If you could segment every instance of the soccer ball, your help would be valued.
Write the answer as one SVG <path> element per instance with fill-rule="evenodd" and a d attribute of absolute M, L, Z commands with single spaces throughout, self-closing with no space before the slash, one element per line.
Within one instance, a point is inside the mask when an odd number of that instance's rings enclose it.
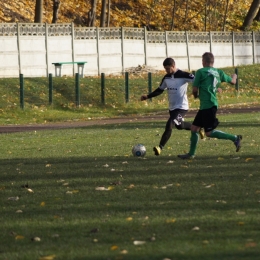
<path fill-rule="evenodd" d="M 144 157 L 146 153 L 146 149 L 144 145 L 140 144 L 136 144 L 138 145 L 133 146 L 132 150 L 132 154 L 137 157 Z"/>

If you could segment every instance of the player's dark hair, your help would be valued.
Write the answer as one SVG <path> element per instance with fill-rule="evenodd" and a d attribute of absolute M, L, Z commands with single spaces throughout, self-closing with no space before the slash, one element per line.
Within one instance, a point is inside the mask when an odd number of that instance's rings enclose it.
<path fill-rule="evenodd" d="M 163 63 L 163 66 L 171 66 L 175 65 L 175 63 L 174 59 L 170 58 L 166 58 Z"/>
<path fill-rule="evenodd" d="M 214 55 L 210 52 L 205 52 L 202 56 L 204 62 L 209 65 L 213 65 L 214 61 Z"/>

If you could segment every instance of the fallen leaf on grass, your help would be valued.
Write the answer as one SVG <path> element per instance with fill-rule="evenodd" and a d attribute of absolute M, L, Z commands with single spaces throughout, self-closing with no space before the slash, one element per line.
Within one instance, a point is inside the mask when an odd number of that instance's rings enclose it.
<path fill-rule="evenodd" d="M 174 219 L 168 219 L 167 218 L 166 223 L 175 223 L 176 221 L 176 219 L 172 218 Z"/>
<path fill-rule="evenodd" d="M 126 218 L 127 221 L 132 221 L 134 219 L 131 217 Z"/>
<path fill-rule="evenodd" d="M 15 238 L 16 240 L 20 240 L 26 238 L 24 236 L 20 235 L 16 235 Z"/>
<path fill-rule="evenodd" d="M 108 166 L 110 165 L 107 164 L 103 165 L 103 167 L 110 167 Z"/>
<path fill-rule="evenodd" d="M 191 229 L 194 231 L 199 231 L 201 229 L 199 227 L 195 226 L 195 227 Z"/>
<path fill-rule="evenodd" d="M 206 188 L 210 188 L 214 186 L 215 186 L 215 184 L 211 184 L 204 187 Z"/>
<path fill-rule="evenodd" d="M 142 245 L 146 243 L 146 241 L 138 241 L 137 240 L 133 241 L 133 244 L 136 245 Z"/>
<path fill-rule="evenodd" d="M 40 205 L 41 207 L 45 206 L 45 202 L 41 202 Z"/>
<path fill-rule="evenodd" d="M 117 250 L 118 248 L 118 246 L 114 245 L 113 246 L 112 245 L 110 249 L 113 251 Z"/>
<path fill-rule="evenodd" d="M 33 193 L 35 192 L 31 189 L 27 189 L 28 192 Z"/>
<path fill-rule="evenodd" d="M 47 256 L 43 256 L 38 259 L 40 260 L 52 260 L 57 256 L 55 255 L 49 255 Z"/>
<path fill-rule="evenodd" d="M 244 222 L 238 222 L 239 227 L 240 226 L 243 226 L 244 224 Z"/>
<path fill-rule="evenodd" d="M 253 158 L 246 158 L 245 161 L 246 162 L 253 160 Z"/>
<path fill-rule="evenodd" d="M 240 215 L 245 215 L 246 213 L 242 211 L 237 211 L 237 214 Z"/>
<path fill-rule="evenodd" d="M 219 202 L 224 204 L 228 203 L 226 201 L 222 200 L 216 200 L 217 203 L 219 203 Z"/>
<path fill-rule="evenodd" d="M 108 189 L 102 186 L 99 187 L 96 187 L 95 190 L 103 191 Z"/>
<path fill-rule="evenodd" d="M 34 237 L 30 239 L 35 242 L 40 242 L 42 240 L 38 237 Z"/>
<path fill-rule="evenodd" d="M 220 157 L 218 157 L 218 160 L 224 160 L 224 158 Z"/>
<path fill-rule="evenodd" d="M 127 250 L 124 250 L 120 251 L 120 254 L 128 254 L 128 251 Z"/>
<path fill-rule="evenodd" d="M 248 248 L 252 248 L 257 246 L 258 245 L 254 242 L 249 242 L 245 244 L 245 247 Z"/>
<path fill-rule="evenodd" d="M 171 160 L 170 159 L 167 163 L 167 164 L 171 164 L 175 162 Z"/>
<path fill-rule="evenodd" d="M 45 167 L 51 167 L 51 164 L 46 164 Z"/>
<path fill-rule="evenodd" d="M 19 197 L 17 196 L 15 197 L 9 197 L 8 200 L 14 201 L 18 201 L 19 199 Z"/>
<path fill-rule="evenodd" d="M 101 187 L 96 187 L 95 190 L 102 191 L 107 191 L 112 190 L 115 188 L 112 186 L 110 186 L 107 188 L 103 186 L 99 186 Z"/>
<path fill-rule="evenodd" d="M 22 213 L 24 211 L 21 210 L 17 210 L 16 213 Z"/>

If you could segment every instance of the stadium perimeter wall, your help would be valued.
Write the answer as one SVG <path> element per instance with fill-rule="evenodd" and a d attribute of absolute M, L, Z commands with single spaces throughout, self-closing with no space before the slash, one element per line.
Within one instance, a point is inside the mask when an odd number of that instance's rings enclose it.
<path fill-rule="evenodd" d="M 74 62 L 85 61 L 84 76 L 93 76 L 102 73 L 110 74 L 121 73 L 131 67 L 146 65 L 157 70 L 163 70 L 162 63 L 166 57 L 174 57 L 179 68 L 190 71 L 200 69 L 201 65 L 201 55 L 208 50 L 215 54 L 215 66 L 219 68 L 260 63 L 260 32 L 201 32 L 169 31 L 162 32 L 148 31 L 144 28 L 115 27 L 109 28 L 87 27 L 74 27 L 74 24 L 47 24 L 25 23 L 0 23 L 0 77 L 18 77 L 20 73 L 27 77 L 36 77 L 47 76 L 51 73 L 55 76 L 55 69 L 52 63 L 59 62 Z M 62 65 L 62 75 L 73 76 L 77 70 L 77 65 Z"/>

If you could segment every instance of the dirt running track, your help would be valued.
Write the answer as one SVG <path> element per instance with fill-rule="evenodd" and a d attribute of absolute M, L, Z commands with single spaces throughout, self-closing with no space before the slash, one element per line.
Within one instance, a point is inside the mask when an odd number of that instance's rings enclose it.
<path fill-rule="evenodd" d="M 119 124 L 123 123 L 138 122 L 143 122 L 153 120 L 168 120 L 168 114 L 166 111 L 165 113 L 153 115 L 144 116 L 126 117 L 106 119 L 101 119 L 75 122 L 75 121 L 68 122 L 52 123 L 41 124 L 19 125 L 14 125 L 0 126 L 0 133 L 10 133 L 28 131 L 43 130 L 60 129 L 71 128 L 84 127 L 96 125 Z M 218 110 L 218 115 L 225 114 L 248 113 L 253 113 L 260 112 L 260 106 L 249 106 L 251 107 L 231 108 L 223 108 Z M 192 111 L 189 111 L 186 117 L 190 118 L 194 117 L 197 111 L 196 110 Z"/>

